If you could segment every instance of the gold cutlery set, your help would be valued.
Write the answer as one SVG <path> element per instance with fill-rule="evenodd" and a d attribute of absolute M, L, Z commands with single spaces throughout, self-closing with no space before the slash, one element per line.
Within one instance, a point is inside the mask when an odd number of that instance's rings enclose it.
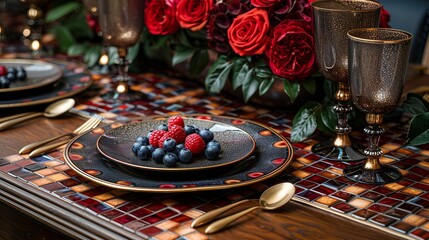
<path fill-rule="evenodd" d="M 94 115 L 81 125 L 72 132 L 66 133 L 29 144 L 23 147 L 19 152 L 19 154 L 28 154 L 29 152 L 29 157 L 34 157 L 43 154 L 69 142 L 72 139 L 70 138 L 85 132 L 96 127 L 102 121 L 102 117 L 98 115 Z M 75 100 L 71 98 L 67 98 L 65 99 L 59 100 L 47 106 L 44 112 L 31 112 L 21 113 L 6 117 L 0 119 L 0 131 L 29 119 L 40 116 L 44 116 L 50 118 L 56 117 L 65 113 L 69 111 L 75 104 Z M 61 139 L 66 137 L 68 139 L 53 143 L 56 140 Z"/>

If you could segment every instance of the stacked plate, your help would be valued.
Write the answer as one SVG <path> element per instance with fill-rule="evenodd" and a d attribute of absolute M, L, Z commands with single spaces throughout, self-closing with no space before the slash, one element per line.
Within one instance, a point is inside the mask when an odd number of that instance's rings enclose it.
<path fill-rule="evenodd" d="M 0 59 L 0 64 L 7 67 L 24 68 L 27 74 L 27 78 L 23 81 L 18 80 L 11 82 L 10 88 L 0 88 L 0 108 L 10 108 L 35 105 L 52 102 L 56 100 L 74 95 L 88 88 L 91 84 L 91 78 L 88 71 L 85 68 L 74 63 L 59 61 L 51 62 L 38 60 L 24 59 Z"/>
<path fill-rule="evenodd" d="M 168 122 L 166 116 L 154 116 L 127 123 L 117 123 L 93 130 L 80 135 L 73 139 L 66 147 L 64 154 L 67 164 L 79 174 L 91 180 L 107 186 L 134 191 L 155 192 L 185 192 L 203 190 L 213 190 L 237 187 L 255 183 L 272 177 L 283 171 L 290 164 L 293 155 L 292 148 L 289 142 L 274 130 L 264 125 L 252 121 L 226 117 L 205 115 L 188 115 L 184 117 L 186 125 L 194 125 L 201 129 L 208 128 L 214 133 L 214 138 L 221 144 L 222 152 L 219 158 L 215 160 L 207 160 L 203 154 L 194 156 L 192 164 L 179 164 L 174 167 L 168 167 L 152 160 L 142 161 L 132 153 L 132 146 L 138 136 L 145 136 L 151 130 L 156 129 L 160 124 Z"/>

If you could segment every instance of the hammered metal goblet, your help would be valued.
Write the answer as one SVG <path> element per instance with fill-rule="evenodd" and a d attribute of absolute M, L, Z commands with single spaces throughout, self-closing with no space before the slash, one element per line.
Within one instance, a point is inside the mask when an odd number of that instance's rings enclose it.
<path fill-rule="evenodd" d="M 118 49 L 119 58 L 116 63 L 118 67 L 118 75 L 112 79 L 116 85 L 115 90 L 102 97 L 106 99 L 125 101 L 130 101 L 140 99 L 143 97 L 143 93 L 131 90 L 129 84 L 133 80 L 128 74 L 129 61 L 127 59 L 128 48 L 134 45 L 139 41 L 143 26 L 143 14 L 142 14 L 145 2 L 141 0 L 98 0 L 98 12 L 101 30 L 103 34 L 103 39 L 111 46 L 117 47 Z"/>
<path fill-rule="evenodd" d="M 364 152 L 366 156 L 364 163 L 357 165 L 347 167 L 343 172 L 347 178 L 358 182 L 370 184 L 384 184 L 397 181 L 401 178 L 401 174 L 396 168 L 381 164 L 379 158 L 383 154 L 381 150 L 378 146 L 379 139 L 384 130 L 380 125 L 383 121 L 383 114 L 394 110 L 400 99 L 405 81 L 412 37 L 410 33 L 394 29 L 372 28 L 365 28 L 363 29 L 355 29 L 348 32 L 348 36 L 350 40 L 349 51 L 349 68 L 350 82 L 353 101 L 357 108 L 366 113 L 366 120 L 369 125 L 364 130 L 369 139 L 369 145 Z"/>
<path fill-rule="evenodd" d="M 354 161 L 363 160 L 364 157 L 351 142 L 349 135 L 351 128 L 348 123 L 348 114 L 352 111 L 350 89 L 348 82 L 348 43 L 347 32 L 352 29 L 370 27 L 377 27 L 380 19 L 381 4 L 372 1 L 362 0 L 321 0 L 311 3 L 313 10 L 314 37 L 316 53 L 317 63 L 319 70 L 325 78 L 338 84 L 338 88 L 336 95 L 337 104 L 334 109 L 337 113 L 338 119 L 335 139 L 316 144 L 312 147 L 312 151 L 331 160 L 346 161 Z"/>

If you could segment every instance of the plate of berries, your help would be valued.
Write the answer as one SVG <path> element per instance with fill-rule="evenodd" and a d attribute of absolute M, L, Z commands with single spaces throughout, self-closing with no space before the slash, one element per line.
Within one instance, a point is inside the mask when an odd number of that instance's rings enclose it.
<path fill-rule="evenodd" d="M 63 73 L 61 69 L 55 64 L 39 60 L 21 59 L 0 59 L 0 92 L 3 98 L 7 93 L 11 93 L 10 96 L 16 96 L 15 92 L 20 92 L 34 90 L 39 88 L 48 87 L 60 79 Z"/>
<path fill-rule="evenodd" d="M 247 158 L 254 152 L 256 147 L 254 139 L 246 132 L 234 126 L 223 123 L 210 120 L 190 118 L 179 116 L 173 116 L 166 119 L 155 119 L 124 125 L 110 130 L 106 132 L 99 137 L 96 145 L 99 152 L 107 158 L 117 163 L 131 167 L 151 171 L 176 172 L 204 170 L 221 167 L 228 165 L 237 163 Z"/>

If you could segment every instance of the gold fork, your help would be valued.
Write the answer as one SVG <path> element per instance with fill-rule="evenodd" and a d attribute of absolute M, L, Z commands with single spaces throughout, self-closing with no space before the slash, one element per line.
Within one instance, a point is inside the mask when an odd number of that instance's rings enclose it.
<path fill-rule="evenodd" d="M 77 128 L 72 132 L 67 133 L 56 136 L 40 141 L 29 144 L 23 147 L 19 152 L 19 154 L 25 154 L 31 152 L 35 149 L 43 145 L 58 139 L 68 136 L 74 136 L 84 132 L 96 126 L 100 123 L 102 119 L 100 116 L 96 115 L 87 120 L 87 121 Z"/>

